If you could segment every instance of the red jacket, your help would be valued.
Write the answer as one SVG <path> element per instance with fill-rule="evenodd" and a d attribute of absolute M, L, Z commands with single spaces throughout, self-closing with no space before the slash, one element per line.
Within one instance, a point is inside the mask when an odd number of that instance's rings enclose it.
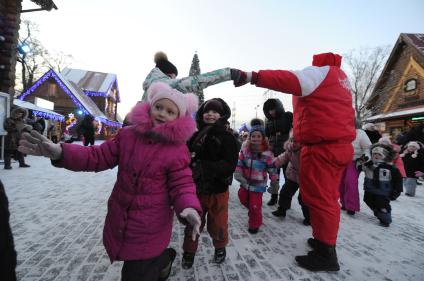
<path fill-rule="evenodd" d="M 299 71 L 273 70 L 264 70 L 252 74 L 252 82 L 258 86 L 294 95 L 293 100 L 294 115 L 293 126 L 293 132 L 295 140 L 303 144 L 334 143 L 350 143 L 355 139 L 356 133 L 354 125 L 354 111 L 352 105 L 352 97 L 349 89 L 346 75 L 339 67 L 333 66 L 324 66 L 320 67 L 312 66 Z"/>

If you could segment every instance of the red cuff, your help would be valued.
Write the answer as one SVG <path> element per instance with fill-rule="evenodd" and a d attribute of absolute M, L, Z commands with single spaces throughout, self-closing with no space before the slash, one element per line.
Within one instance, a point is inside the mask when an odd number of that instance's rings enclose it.
<path fill-rule="evenodd" d="M 251 82 L 249 83 L 254 84 L 258 83 L 257 82 L 258 77 L 258 73 L 253 71 L 252 72 Z"/>

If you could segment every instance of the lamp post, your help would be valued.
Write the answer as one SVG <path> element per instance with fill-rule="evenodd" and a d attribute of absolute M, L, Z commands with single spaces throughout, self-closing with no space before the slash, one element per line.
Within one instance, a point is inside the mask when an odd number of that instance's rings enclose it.
<path fill-rule="evenodd" d="M 257 105 L 253 108 L 255 108 L 255 118 L 257 118 L 257 111 L 259 107 L 259 105 Z"/>

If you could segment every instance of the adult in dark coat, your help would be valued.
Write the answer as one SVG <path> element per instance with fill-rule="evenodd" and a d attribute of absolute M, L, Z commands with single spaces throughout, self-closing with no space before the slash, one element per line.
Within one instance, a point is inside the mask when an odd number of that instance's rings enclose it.
<path fill-rule="evenodd" d="M 229 107 L 222 99 L 214 98 L 203 103 L 200 107 L 196 114 L 196 119 L 198 130 L 190 139 L 187 144 L 192 156 L 191 166 L 193 174 L 193 178 L 196 184 L 197 193 L 203 209 L 202 220 L 200 231 L 203 229 L 207 220 L 207 229 L 212 239 L 212 243 L 215 248 L 215 254 L 214 259 L 215 263 L 222 263 L 226 256 L 225 248 L 228 242 L 228 216 L 229 186 L 231 185 L 238 158 L 239 152 L 236 139 L 231 131 L 227 126 L 227 121 L 231 115 L 231 111 Z M 198 245 L 198 239 L 192 242 L 191 227 L 186 228 L 183 247 L 184 251 L 182 263 L 183 268 L 188 269 L 193 265 L 195 255 Z"/>
<path fill-rule="evenodd" d="M 25 163 L 24 155 L 20 152 L 17 149 L 21 135 L 25 131 L 29 132 L 33 129 L 31 126 L 26 124 L 24 120 L 28 115 L 28 110 L 21 108 L 16 108 L 11 111 L 11 116 L 5 119 L 3 126 L 7 133 L 5 140 L 4 169 L 12 169 L 11 162 L 12 155 L 19 163 L 19 167 L 26 168 L 24 167 L 31 167 Z"/>
<path fill-rule="evenodd" d="M 17 262 L 17 256 L 15 251 L 13 238 L 9 222 L 10 213 L 9 212 L 8 199 L 5 192 L 4 187 L 0 180 L 0 279 L 6 281 L 16 281 L 16 274 L 15 270 Z"/>
<path fill-rule="evenodd" d="M 267 118 L 265 126 L 265 133 L 269 140 L 270 145 L 275 157 L 276 157 L 285 151 L 284 148 L 284 143 L 288 140 L 290 131 L 292 127 L 293 119 L 293 114 L 290 112 L 286 112 L 283 105 L 279 99 L 270 98 L 266 101 L 263 106 L 263 110 L 264 114 Z M 271 199 L 268 203 L 268 205 L 273 205 L 277 203 L 278 197 L 278 188 L 271 188 L 268 190 L 271 194 Z M 284 176 L 287 166 L 287 164 L 282 166 Z M 281 172 L 278 170 L 278 174 Z"/>
<path fill-rule="evenodd" d="M 372 144 L 374 144 L 378 142 L 378 141 L 382 136 L 377 129 L 375 124 L 371 123 L 367 123 L 369 124 L 365 124 L 364 129 L 364 130 L 366 133 Z"/>
<path fill-rule="evenodd" d="M 91 115 L 85 115 L 84 118 L 79 126 L 79 130 L 80 132 L 84 137 L 84 146 L 93 145 L 94 145 L 95 139 L 95 127 L 93 123 L 95 118 Z"/>

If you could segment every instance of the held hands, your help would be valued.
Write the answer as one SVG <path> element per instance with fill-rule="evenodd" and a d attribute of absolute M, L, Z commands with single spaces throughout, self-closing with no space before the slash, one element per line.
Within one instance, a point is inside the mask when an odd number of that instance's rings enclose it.
<path fill-rule="evenodd" d="M 62 149 L 60 144 L 56 144 L 51 141 L 47 138 L 36 131 L 32 130 L 30 134 L 26 132 L 22 134 L 22 138 L 19 143 L 18 151 L 22 152 L 22 153 L 31 155 L 40 156 L 44 156 L 49 158 L 53 160 L 57 160 L 61 158 L 62 153 Z"/>
<path fill-rule="evenodd" d="M 195 209 L 191 208 L 186 208 L 180 213 L 180 217 L 186 219 L 190 224 L 193 228 L 192 233 L 192 240 L 195 241 L 197 237 L 197 235 L 200 235 L 200 230 L 201 220 L 199 215 Z"/>
<path fill-rule="evenodd" d="M 231 74 L 231 78 L 235 87 L 239 87 L 242 86 L 251 81 L 251 72 L 246 72 L 236 69 L 230 69 Z"/>

